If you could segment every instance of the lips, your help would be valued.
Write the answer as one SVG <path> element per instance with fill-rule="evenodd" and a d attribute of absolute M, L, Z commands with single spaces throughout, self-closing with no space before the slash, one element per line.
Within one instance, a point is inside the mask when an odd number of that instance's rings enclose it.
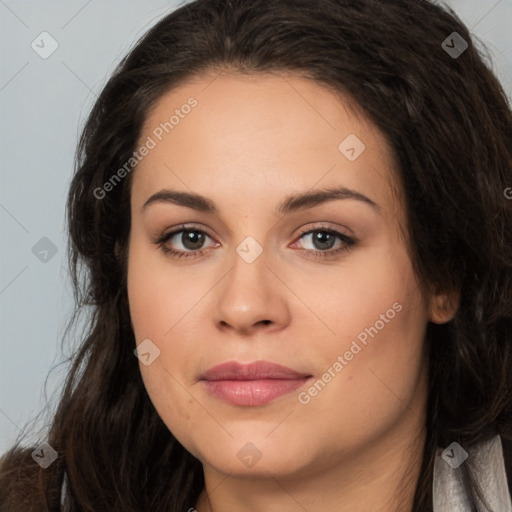
<path fill-rule="evenodd" d="M 290 393 L 300 387 L 311 378 L 311 374 L 302 373 L 287 367 L 267 361 L 257 361 L 246 365 L 231 361 L 213 367 L 203 373 L 200 378 L 202 384 L 209 393 L 217 398 L 233 405 L 246 406 L 254 406 L 266 404 L 280 396 Z"/>
<path fill-rule="evenodd" d="M 310 376 L 309 374 L 301 373 L 290 368 L 266 361 L 258 361 L 244 365 L 235 361 L 231 361 L 213 367 L 203 373 L 200 379 L 209 381 L 228 380 L 248 380 L 271 379 L 295 379 Z"/>

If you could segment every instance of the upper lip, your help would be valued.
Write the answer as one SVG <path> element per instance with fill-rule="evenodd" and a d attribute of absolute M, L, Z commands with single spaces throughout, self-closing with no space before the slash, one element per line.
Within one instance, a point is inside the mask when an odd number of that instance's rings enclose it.
<path fill-rule="evenodd" d="M 256 361 L 245 365 L 235 361 L 229 361 L 215 366 L 205 371 L 201 376 L 201 380 L 215 381 L 218 380 L 249 380 L 272 379 L 297 379 L 311 376 L 310 374 L 302 373 L 281 365 L 268 361 Z"/>

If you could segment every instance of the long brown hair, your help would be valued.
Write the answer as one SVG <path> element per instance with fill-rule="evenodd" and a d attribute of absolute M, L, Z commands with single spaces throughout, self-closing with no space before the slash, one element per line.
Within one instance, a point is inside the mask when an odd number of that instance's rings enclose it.
<path fill-rule="evenodd" d="M 95 193 L 133 154 L 148 110 L 166 92 L 205 71 L 227 68 L 243 73 L 290 72 L 312 79 L 353 99 L 388 139 L 396 158 L 400 180 L 403 185 L 410 228 L 409 249 L 417 275 L 427 291 L 460 291 L 460 306 L 453 320 L 444 325 L 428 324 L 425 341 L 430 361 L 430 389 L 427 407 L 427 435 L 422 466 L 414 501 L 414 512 L 432 510 L 432 472 L 436 448 L 455 442 L 466 448 L 500 433 L 504 440 L 512 436 L 512 202 L 505 192 L 512 184 L 512 115 L 509 101 L 477 39 L 449 8 L 424 0 L 197 0 L 177 9 L 159 21 L 118 65 L 90 113 L 77 148 L 76 170 L 68 195 L 69 257 L 77 308 L 71 324 L 83 314 L 90 324 L 74 357 L 47 440 L 59 457 L 44 470 L 31 459 L 31 449 L 18 443 L 4 455 L 0 475 L 2 511 L 184 511 L 193 506 L 204 484 L 201 463 L 183 448 L 158 416 L 147 395 L 133 351 L 135 343 L 128 310 L 126 283 L 126 249 L 130 226 L 130 175 L 99 200 Z M 469 459 L 460 468 L 475 511 L 478 488 Z M 443 42 L 456 31 L 469 46 L 459 55 L 450 54 Z M 65 478 L 68 491 L 63 509 L 60 505 L 60 491 Z"/>

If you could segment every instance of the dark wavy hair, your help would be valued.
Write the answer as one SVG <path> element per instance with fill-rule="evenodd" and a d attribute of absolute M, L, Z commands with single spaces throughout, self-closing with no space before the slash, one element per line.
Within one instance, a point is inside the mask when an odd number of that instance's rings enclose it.
<path fill-rule="evenodd" d="M 236 74 L 289 73 L 313 80 L 353 100 L 388 139 L 396 160 L 408 218 L 408 249 L 421 286 L 428 291 L 460 292 L 460 304 L 454 319 L 443 325 L 428 323 L 425 342 L 429 357 L 429 391 L 424 455 L 414 498 L 413 512 L 432 510 L 432 478 L 436 449 L 456 441 L 465 448 L 500 434 L 509 465 L 512 428 L 512 202 L 504 191 L 512 185 L 512 115 L 509 100 L 494 73 L 485 49 L 450 8 L 424 0 L 197 0 L 176 9 L 150 29 L 116 68 L 93 107 L 80 137 L 67 205 L 69 241 L 68 255 L 77 306 L 69 326 L 85 313 L 89 326 L 75 355 L 46 439 L 59 456 L 46 470 L 31 460 L 31 447 L 23 447 L 20 440 L 2 457 L 0 507 L 1 511 L 184 511 L 194 504 L 205 483 L 201 463 L 178 442 L 159 417 L 146 392 L 134 354 L 135 342 L 129 314 L 126 283 L 127 241 L 130 230 L 130 174 L 100 200 L 94 194 L 133 154 L 148 112 L 166 92 L 203 73 L 229 71 Z M 475 511 L 480 493 L 470 458 L 459 469 Z M 447 53 L 441 43 L 455 31 L 469 44 L 457 59 Z M 66 478 L 68 492 L 61 507 L 61 486 Z"/>

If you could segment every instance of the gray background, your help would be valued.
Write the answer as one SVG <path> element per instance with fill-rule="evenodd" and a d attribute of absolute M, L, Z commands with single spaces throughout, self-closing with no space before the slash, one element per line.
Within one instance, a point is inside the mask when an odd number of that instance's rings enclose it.
<path fill-rule="evenodd" d="M 0 90 L 0 154 L 2 159 L 0 205 L 1 252 L 0 271 L 0 455 L 12 443 L 25 423 L 37 414 L 60 387 L 67 368 L 61 348 L 61 340 L 72 309 L 72 297 L 66 262 L 65 200 L 73 169 L 73 158 L 80 128 L 91 106 L 115 65 L 141 35 L 161 17 L 184 2 L 158 0 L 78 1 L 63 0 L 45 1 L 0 0 L 1 51 Z M 470 29 L 488 46 L 496 73 L 512 99 L 512 0 L 447 0 Z M 42 47 L 39 36 L 45 30 L 58 42 L 58 49 L 46 59 L 41 58 L 31 46 L 33 40 Z M 50 48 L 48 38 L 39 52 Z"/>

